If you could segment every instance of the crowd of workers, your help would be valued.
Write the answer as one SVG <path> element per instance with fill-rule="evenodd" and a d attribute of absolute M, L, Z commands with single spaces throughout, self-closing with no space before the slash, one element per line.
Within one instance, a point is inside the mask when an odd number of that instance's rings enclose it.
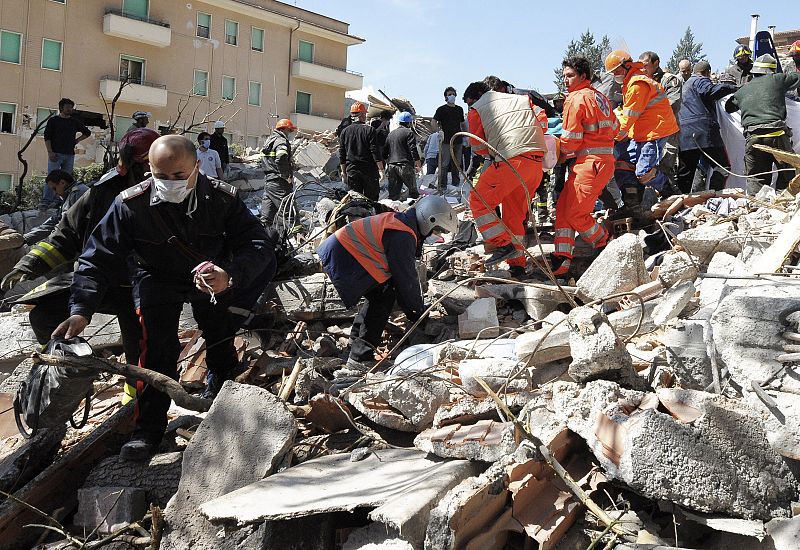
<path fill-rule="evenodd" d="M 367 106 L 356 101 L 349 120 L 338 130 L 341 177 L 350 189 L 377 202 L 383 173 L 387 176 L 389 199 L 401 199 L 404 186 L 412 200 L 424 195 L 404 212 L 386 212 L 354 221 L 334 231 L 318 248 L 320 262 L 348 308 L 365 299 L 351 330 L 348 368 L 361 372 L 370 366 L 395 302 L 414 323 L 426 310 L 415 263 L 427 238 L 435 234 L 458 231 L 460 221 L 445 196 L 448 182 L 460 184 L 462 168 L 474 184 L 468 200 L 470 216 L 483 239 L 487 268 L 505 262 L 513 278 L 528 277 L 525 238 L 528 215 L 544 202 L 547 176 L 556 192 L 553 252 L 545 269 L 558 278 L 569 275 L 577 237 L 599 250 L 611 236 L 595 205 L 608 202 L 615 216 L 630 216 L 643 225 L 648 221 L 643 197 L 691 191 L 697 167 L 707 159 L 724 169 L 711 175 L 711 188 L 722 189 L 729 164 L 716 119 L 715 101 L 729 94 L 726 110 L 740 110 L 747 144 L 745 158 L 750 193 L 767 184 L 772 159 L 753 147 L 756 142 L 791 151 L 791 130 L 786 123 L 785 94 L 800 85 L 800 41 L 792 46 L 792 65 L 777 73 L 777 61 L 768 54 L 755 59 L 743 45 L 734 52 L 736 62 L 713 83 L 708 62 L 680 63 L 680 74 L 665 73 L 655 52 L 644 52 L 636 62 L 628 52 L 616 49 L 605 58 L 605 73 L 598 77 L 586 57 L 570 57 L 561 62 L 565 92 L 551 101 L 491 76 L 467 85 L 462 97 L 468 113 L 455 104 L 456 89 L 444 90 L 445 102 L 433 116 L 442 132 L 420 148 L 409 111 L 398 114 L 399 127 L 390 131 L 391 112 L 382 116 L 376 125 L 366 124 Z M 213 398 L 238 365 L 232 338 L 242 326 L 258 327 L 258 301 L 277 269 L 275 217 L 293 190 L 292 140 L 297 129 L 289 119 L 280 119 L 263 147 L 265 188 L 260 220 L 247 209 L 233 186 L 221 181 L 229 160 L 222 121 L 214 125 L 214 134 L 199 133 L 196 145 L 182 135 L 165 135 L 148 128 L 149 114 L 140 111 L 119 143 L 119 164 L 89 188 L 75 182 L 71 172 L 75 142 L 89 132 L 71 119 L 72 101 L 64 99 L 44 131 L 51 163 L 46 187 L 62 201 L 63 214 L 25 236 L 31 248 L 2 281 L 4 291 L 25 280 L 48 276 L 48 283 L 22 299 L 35 305 L 29 319 L 39 342 L 79 336 L 97 312 L 113 313 L 119 320 L 126 361 L 177 378 L 178 326 L 183 305 L 188 303 L 206 341 L 208 375 L 204 397 Z M 166 426 L 169 397 L 151 387 L 131 380 L 125 394 L 136 399 L 137 423 L 132 439 L 122 449 L 123 458 L 144 459 L 156 451 Z M 416 182 L 423 165 L 439 171 L 436 189 L 423 195 Z M 791 178 L 781 171 L 776 188 L 783 190 Z M 619 201 L 608 188 L 612 180 L 621 194 Z"/>

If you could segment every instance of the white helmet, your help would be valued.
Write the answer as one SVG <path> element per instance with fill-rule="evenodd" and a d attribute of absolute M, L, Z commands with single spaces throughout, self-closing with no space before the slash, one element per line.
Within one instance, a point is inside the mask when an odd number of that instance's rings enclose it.
<path fill-rule="evenodd" d="M 222 120 L 218 120 L 213 124 L 214 129 L 218 129 L 220 128 L 224 129 L 225 128 L 225 124 Z"/>
<path fill-rule="evenodd" d="M 456 214 L 453 209 L 444 197 L 437 195 L 428 195 L 418 200 L 416 204 L 416 216 L 421 236 L 429 236 L 437 227 L 445 232 L 454 233 L 458 230 L 458 219 Z"/>

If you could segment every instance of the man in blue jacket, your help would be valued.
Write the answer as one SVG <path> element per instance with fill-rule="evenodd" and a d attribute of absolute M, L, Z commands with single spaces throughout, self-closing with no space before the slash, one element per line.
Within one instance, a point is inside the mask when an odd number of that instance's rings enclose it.
<path fill-rule="evenodd" d="M 212 399 L 238 363 L 232 338 L 246 319 L 230 310 L 250 310 L 275 272 L 274 244 L 261 223 L 246 207 L 232 186 L 199 173 L 199 163 L 194 145 L 183 136 L 168 135 L 154 141 L 148 154 L 153 176 L 120 194 L 92 233 L 79 259 L 71 290 L 70 317 L 55 329 L 53 337 L 72 337 L 81 333 L 101 303 L 110 283 L 108 276 L 120 262 L 127 258 L 133 275 L 134 297 L 143 331 L 139 366 L 177 378 L 177 361 L 180 349 L 177 333 L 183 303 L 189 303 L 206 342 L 206 361 L 210 374 L 205 396 Z M 170 397 L 150 387 L 139 383 L 136 426 L 132 440 L 122 447 L 121 457 L 132 460 L 144 460 L 156 451 L 166 427 Z"/>
<path fill-rule="evenodd" d="M 736 85 L 723 83 L 715 84 L 710 80 L 711 66 L 707 61 L 699 61 L 694 66 L 692 75 L 683 87 L 681 108 L 679 112 L 680 142 L 679 165 L 676 178 L 678 187 L 682 193 L 690 193 L 696 169 L 703 155 L 703 151 L 724 167 L 729 168 L 730 164 L 721 136 L 716 114 L 716 101 L 723 97 L 736 91 Z M 711 189 L 716 190 L 724 189 L 727 176 L 718 170 L 714 170 L 711 179 Z"/>
<path fill-rule="evenodd" d="M 323 267 L 340 295 L 346 307 L 354 307 L 363 296 L 367 300 L 356 316 L 351 329 L 349 362 L 367 363 L 374 360 L 374 353 L 396 301 L 409 319 L 415 323 L 424 311 L 422 293 L 415 262 L 421 251 L 424 239 L 436 231 L 455 233 L 458 227 L 458 218 L 444 197 L 431 195 L 420 199 L 414 208 L 402 213 L 389 212 L 357 220 L 338 230 L 321 244 L 318 251 Z"/>

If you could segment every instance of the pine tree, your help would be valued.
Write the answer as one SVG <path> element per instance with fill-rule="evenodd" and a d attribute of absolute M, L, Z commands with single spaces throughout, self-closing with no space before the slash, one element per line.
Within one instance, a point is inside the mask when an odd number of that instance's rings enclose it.
<path fill-rule="evenodd" d="M 701 53 L 703 42 L 695 44 L 695 37 L 690 27 L 687 27 L 684 35 L 678 43 L 666 67 L 666 70 L 677 75 L 679 62 L 684 59 L 688 59 L 693 65 L 697 62 L 706 58 L 706 55 Z"/>
<path fill-rule="evenodd" d="M 576 40 L 571 40 L 565 51 L 564 58 L 575 56 L 582 56 L 588 59 L 594 71 L 598 72 L 602 70 L 605 56 L 611 49 L 609 38 L 605 35 L 600 39 L 599 43 L 595 43 L 595 39 L 593 33 L 588 29 Z M 564 92 L 563 76 L 562 67 L 559 65 L 554 71 L 555 78 L 554 82 L 559 92 Z"/>

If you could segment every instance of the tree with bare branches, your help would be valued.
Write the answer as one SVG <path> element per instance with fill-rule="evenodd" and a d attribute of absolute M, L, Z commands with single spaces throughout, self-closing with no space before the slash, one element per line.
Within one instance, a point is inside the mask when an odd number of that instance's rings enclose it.
<path fill-rule="evenodd" d="M 125 74 L 120 82 L 119 88 L 109 104 L 101 91 L 100 94 L 105 108 L 109 123 L 110 137 L 107 143 L 102 145 L 105 150 L 103 164 L 104 164 L 103 171 L 106 172 L 116 165 L 118 160 L 118 153 L 115 141 L 115 129 L 114 125 L 116 104 L 121 96 L 123 89 L 131 83 L 129 75 Z"/>

